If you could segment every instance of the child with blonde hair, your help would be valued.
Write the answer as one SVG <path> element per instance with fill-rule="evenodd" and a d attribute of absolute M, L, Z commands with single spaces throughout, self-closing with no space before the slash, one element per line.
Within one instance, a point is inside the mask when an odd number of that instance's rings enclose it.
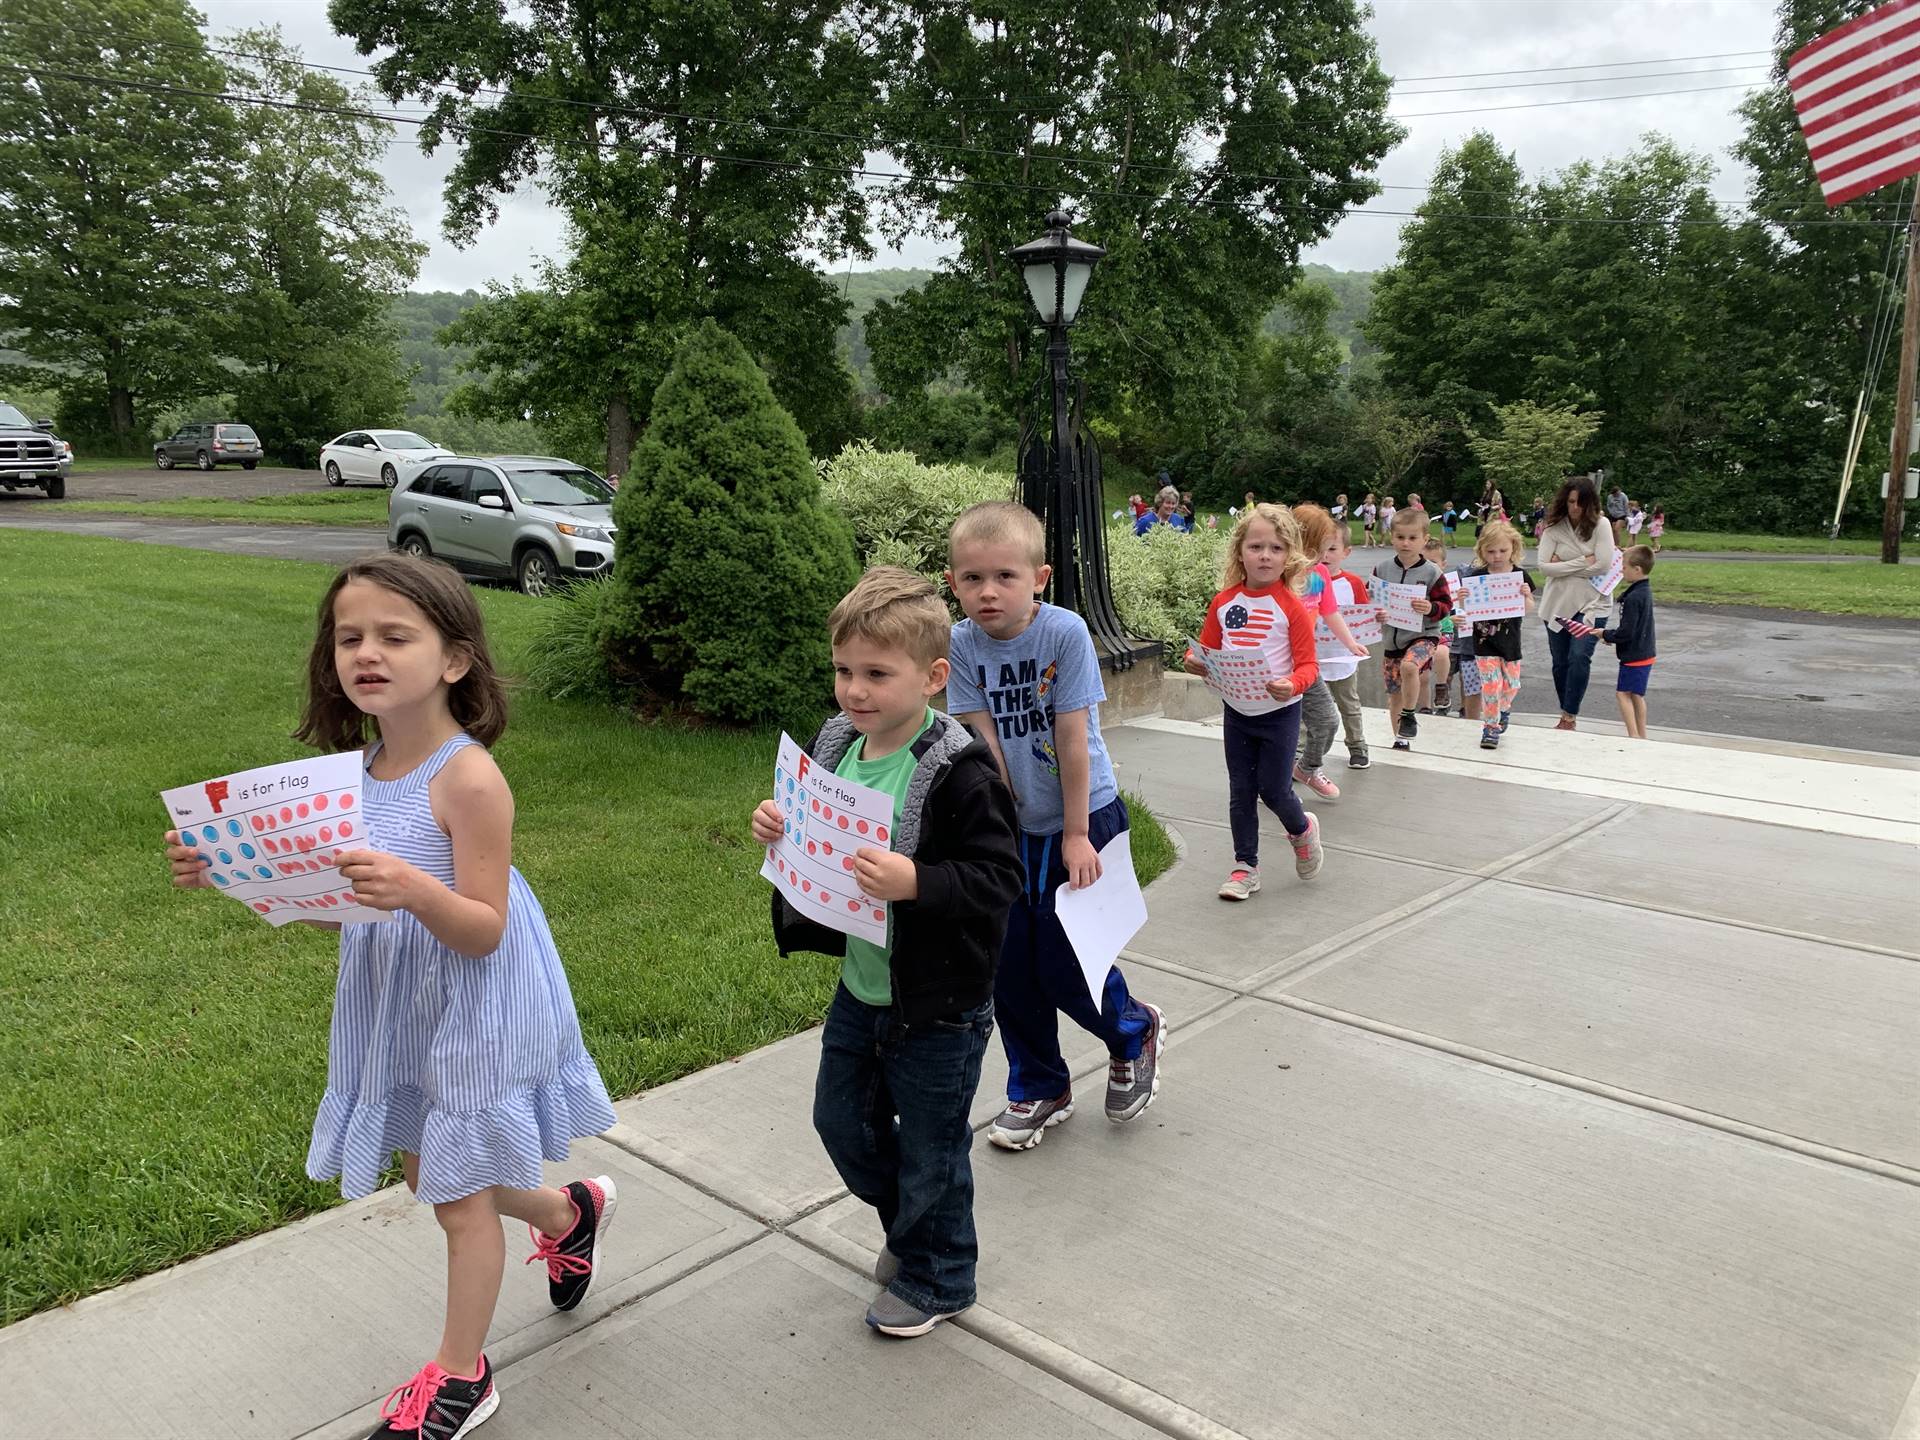
<path fill-rule="evenodd" d="M 1508 729 L 1512 706 L 1521 684 L 1521 617 L 1476 622 L 1472 628 L 1476 663 L 1479 674 L 1483 749 L 1497 749 L 1501 735 Z M 1505 521 L 1494 521 L 1481 530 L 1475 546 L 1476 564 L 1463 573 L 1469 575 L 1502 574 L 1517 570 L 1524 542 L 1517 528 Z M 1528 592 L 1526 610 L 1533 612 L 1535 585 L 1531 576 L 1520 570 Z"/>
<path fill-rule="evenodd" d="M 1290 784 L 1300 737 L 1302 696 L 1318 679 L 1313 617 L 1300 593 L 1313 559 L 1305 550 L 1299 524 L 1287 507 L 1266 502 L 1243 512 L 1230 536 L 1222 588 L 1209 603 L 1199 640 L 1206 648 L 1257 652 L 1265 658 L 1272 673 L 1264 700 L 1225 700 L 1224 741 L 1229 787 L 1229 817 L 1236 859 L 1218 893 L 1223 900 L 1244 901 L 1260 890 L 1258 804 L 1263 801 L 1279 817 L 1291 840 L 1299 878 L 1311 878 L 1324 863 L 1319 823 L 1304 811 Z M 1184 662 L 1189 673 L 1205 673 L 1205 665 L 1190 650 Z"/>

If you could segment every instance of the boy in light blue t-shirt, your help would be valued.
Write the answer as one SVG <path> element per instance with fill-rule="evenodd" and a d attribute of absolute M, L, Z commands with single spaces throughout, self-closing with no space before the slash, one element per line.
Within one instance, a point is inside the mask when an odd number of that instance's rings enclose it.
<path fill-rule="evenodd" d="M 1009 1062 L 1009 1104 L 987 1133 L 991 1144 L 1010 1151 L 1030 1148 L 1074 1110 L 1070 1075 L 1058 1045 L 1058 1014 L 1063 1012 L 1106 1043 L 1111 1057 L 1105 1113 L 1121 1123 L 1142 1113 L 1157 1092 L 1164 1023 L 1160 1010 L 1132 998 L 1119 966 L 1111 968 L 1097 1009 L 1053 903 L 1060 884 L 1084 886 L 1099 876 L 1098 851 L 1129 826 L 1100 730 L 1097 707 L 1105 697 L 1098 661 L 1086 623 L 1076 614 L 1035 600 L 1049 579 L 1043 529 L 1034 514 L 1019 504 L 995 502 L 972 507 L 957 518 L 951 534 L 948 580 L 967 617 L 952 629 L 947 708 L 985 736 L 1015 796 L 1027 889 L 1011 912 L 995 986 L 995 1010 Z"/>

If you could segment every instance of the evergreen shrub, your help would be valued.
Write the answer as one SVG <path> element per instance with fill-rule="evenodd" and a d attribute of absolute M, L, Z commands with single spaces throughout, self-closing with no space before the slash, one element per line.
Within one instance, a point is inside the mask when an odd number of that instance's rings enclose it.
<path fill-rule="evenodd" d="M 822 501 L 819 479 L 798 425 L 775 399 L 765 375 L 739 341 L 708 319 L 690 333 L 653 398 L 649 426 L 613 505 L 619 532 L 611 600 L 606 609 L 602 640 L 614 678 L 659 701 L 682 701 L 704 715 L 727 720 L 808 722 L 831 700 L 831 666 L 826 615 L 859 577 L 850 525 Z"/>
<path fill-rule="evenodd" d="M 1013 477 L 962 464 L 923 465 L 909 452 L 879 450 L 857 441 L 820 467 L 825 501 L 850 520 L 863 565 L 896 564 L 927 576 L 938 587 L 947 564 L 947 537 L 955 518 L 973 504 L 1012 498 L 1016 488 Z"/>

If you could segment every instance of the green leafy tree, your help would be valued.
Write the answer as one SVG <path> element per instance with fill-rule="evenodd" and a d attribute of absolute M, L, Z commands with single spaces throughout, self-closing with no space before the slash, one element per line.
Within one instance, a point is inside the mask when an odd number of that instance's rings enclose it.
<path fill-rule="evenodd" d="M 223 102 L 185 91 L 222 89 L 221 67 L 205 53 L 199 15 L 179 0 L 10 0 L 0 11 L 0 52 L 33 69 L 0 85 L 0 331 L 31 363 L 11 370 L 9 382 L 54 386 L 60 391 L 62 424 L 80 437 L 102 437 L 125 454 L 140 447 L 154 413 L 172 403 L 226 388 L 209 322 L 218 314 L 239 218 L 231 198 L 240 151 L 233 117 Z M 102 75 L 125 79 L 125 86 L 85 77 Z"/>
<path fill-rule="evenodd" d="M 249 221 L 235 246 L 232 288 L 218 310 L 221 346 L 240 371 L 233 383 L 236 414 L 256 427 L 268 451 L 293 464 L 312 464 L 324 442 L 345 428 L 398 423 L 406 407 L 407 388 L 389 308 L 415 274 L 426 247 L 415 240 L 404 214 L 390 204 L 378 166 L 386 141 L 386 126 L 341 112 L 366 100 L 332 78 L 302 67 L 299 53 L 272 27 L 231 36 L 227 83 L 236 90 L 286 101 L 288 106 L 236 106 L 236 118 L 245 157 L 238 197 Z"/>
<path fill-rule="evenodd" d="M 568 218 L 569 258 L 542 268 L 540 290 L 497 290 L 462 318 L 450 338 L 473 347 L 478 376 L 460 402 L 468 410 L 548 424 L 556 412 L 587 410 L 605 430 L 607 468 L 626 473 L 630 450 L 681 339 L 704 318 L 714 318 L 744 341 L 822 452 L 836 448 L 854 429 L 853 380 L 834 348 L 847 308 L 833 284 L 798 257 L 809 247 L 826 258 L 868 253 L 866 199 L 853 174 L 868 150 L 879 70 L 868 14 L 858 6 L 794 6 L 756 0 L 714 6 L 655 0 L 622 5 L 566 0 L 525 8 L 451 0 L 331 0 L 330 19 L 365 52 L 388 51 L 373 66 L 386 93 L 431 104 L 422 147 L 456 144 L 460 151 L 446 186 L 448 236 L 465 242 L 496 216 L 498 197 L 536 178 Z"/>
<path fill-rule="evenodd" d="M 620 534 L 613 580 L 617 591 L 604 612 L 604 643 L 615 676 L 660 699 L 683 700 L 704 714 L 735 721 L 781 720 L 801 724 L 830 699 L 831 669 L 825 617 L 858 577 L 853 538 L 847 520 L 821 502 L 820 483 L 799 428 L 776 400 L 766 378 L 742 344 L 709 320 L 698 325 L 681 348 L 650 406 L 651 422 L 613 507 Z"/>
<path fill-rule="evenodd" d="M 1546 491 L 1559 483 L 1604 418 L 1596 413 L 1579 413 L 1568 407 L 1542 406 L 1529 401 L 1494 407 L 1495 429 L 1472 432 L 1468 443 L 1480 465 L 1490 488 L 1498 488 L 1511 503 L 1519 503 L 1520 497 Z"/>
<path fill-rule="evenodd" d="M 1003 256 L 1038 233 L 1054 198 L 1075 216 L 1075 234 L 1107 247 L 1074 335 L 1075 356 L 1098 414 L 1132 413 L 1171 444 L 1198 444 L 1233 427 L 1249 339 L 1293 278 L 1301 246 L 1325 235 L 1346 209 L 1377 192 L 1369 172 L 1402 133 L 1385 115 L 1388 86 L 1354 0 L 1256 0 L 1238 5 L 1100 0 L 1068 7 L 1028 0 L 986 7 L 903 0 L 888 34 L 889 83 L 881 139 L 912 175 L 892 188 L 882 222 L 891 237 L 927 228 L 952 237 L 958 252 L 926 286 L 873 309 L 865 326 L 877 377 L 886 393 L 903 397 L 958 370 L 999 410 L 1024 412 L 1041 350 L 1022 280 Z"/>

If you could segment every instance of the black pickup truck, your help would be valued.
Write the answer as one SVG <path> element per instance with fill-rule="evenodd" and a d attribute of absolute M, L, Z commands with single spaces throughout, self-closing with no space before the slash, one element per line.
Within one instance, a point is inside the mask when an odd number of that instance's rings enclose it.
<path fill-rule="evenodd" d="M 51 421 L 35 424 L 14 406 L 0 400 L 0 488 L 9 491 L 26 488 L 40 488 L 51 500 L 64 498 L 66 481 L 72 462 L 72 446 L 53 435 Z"/>

